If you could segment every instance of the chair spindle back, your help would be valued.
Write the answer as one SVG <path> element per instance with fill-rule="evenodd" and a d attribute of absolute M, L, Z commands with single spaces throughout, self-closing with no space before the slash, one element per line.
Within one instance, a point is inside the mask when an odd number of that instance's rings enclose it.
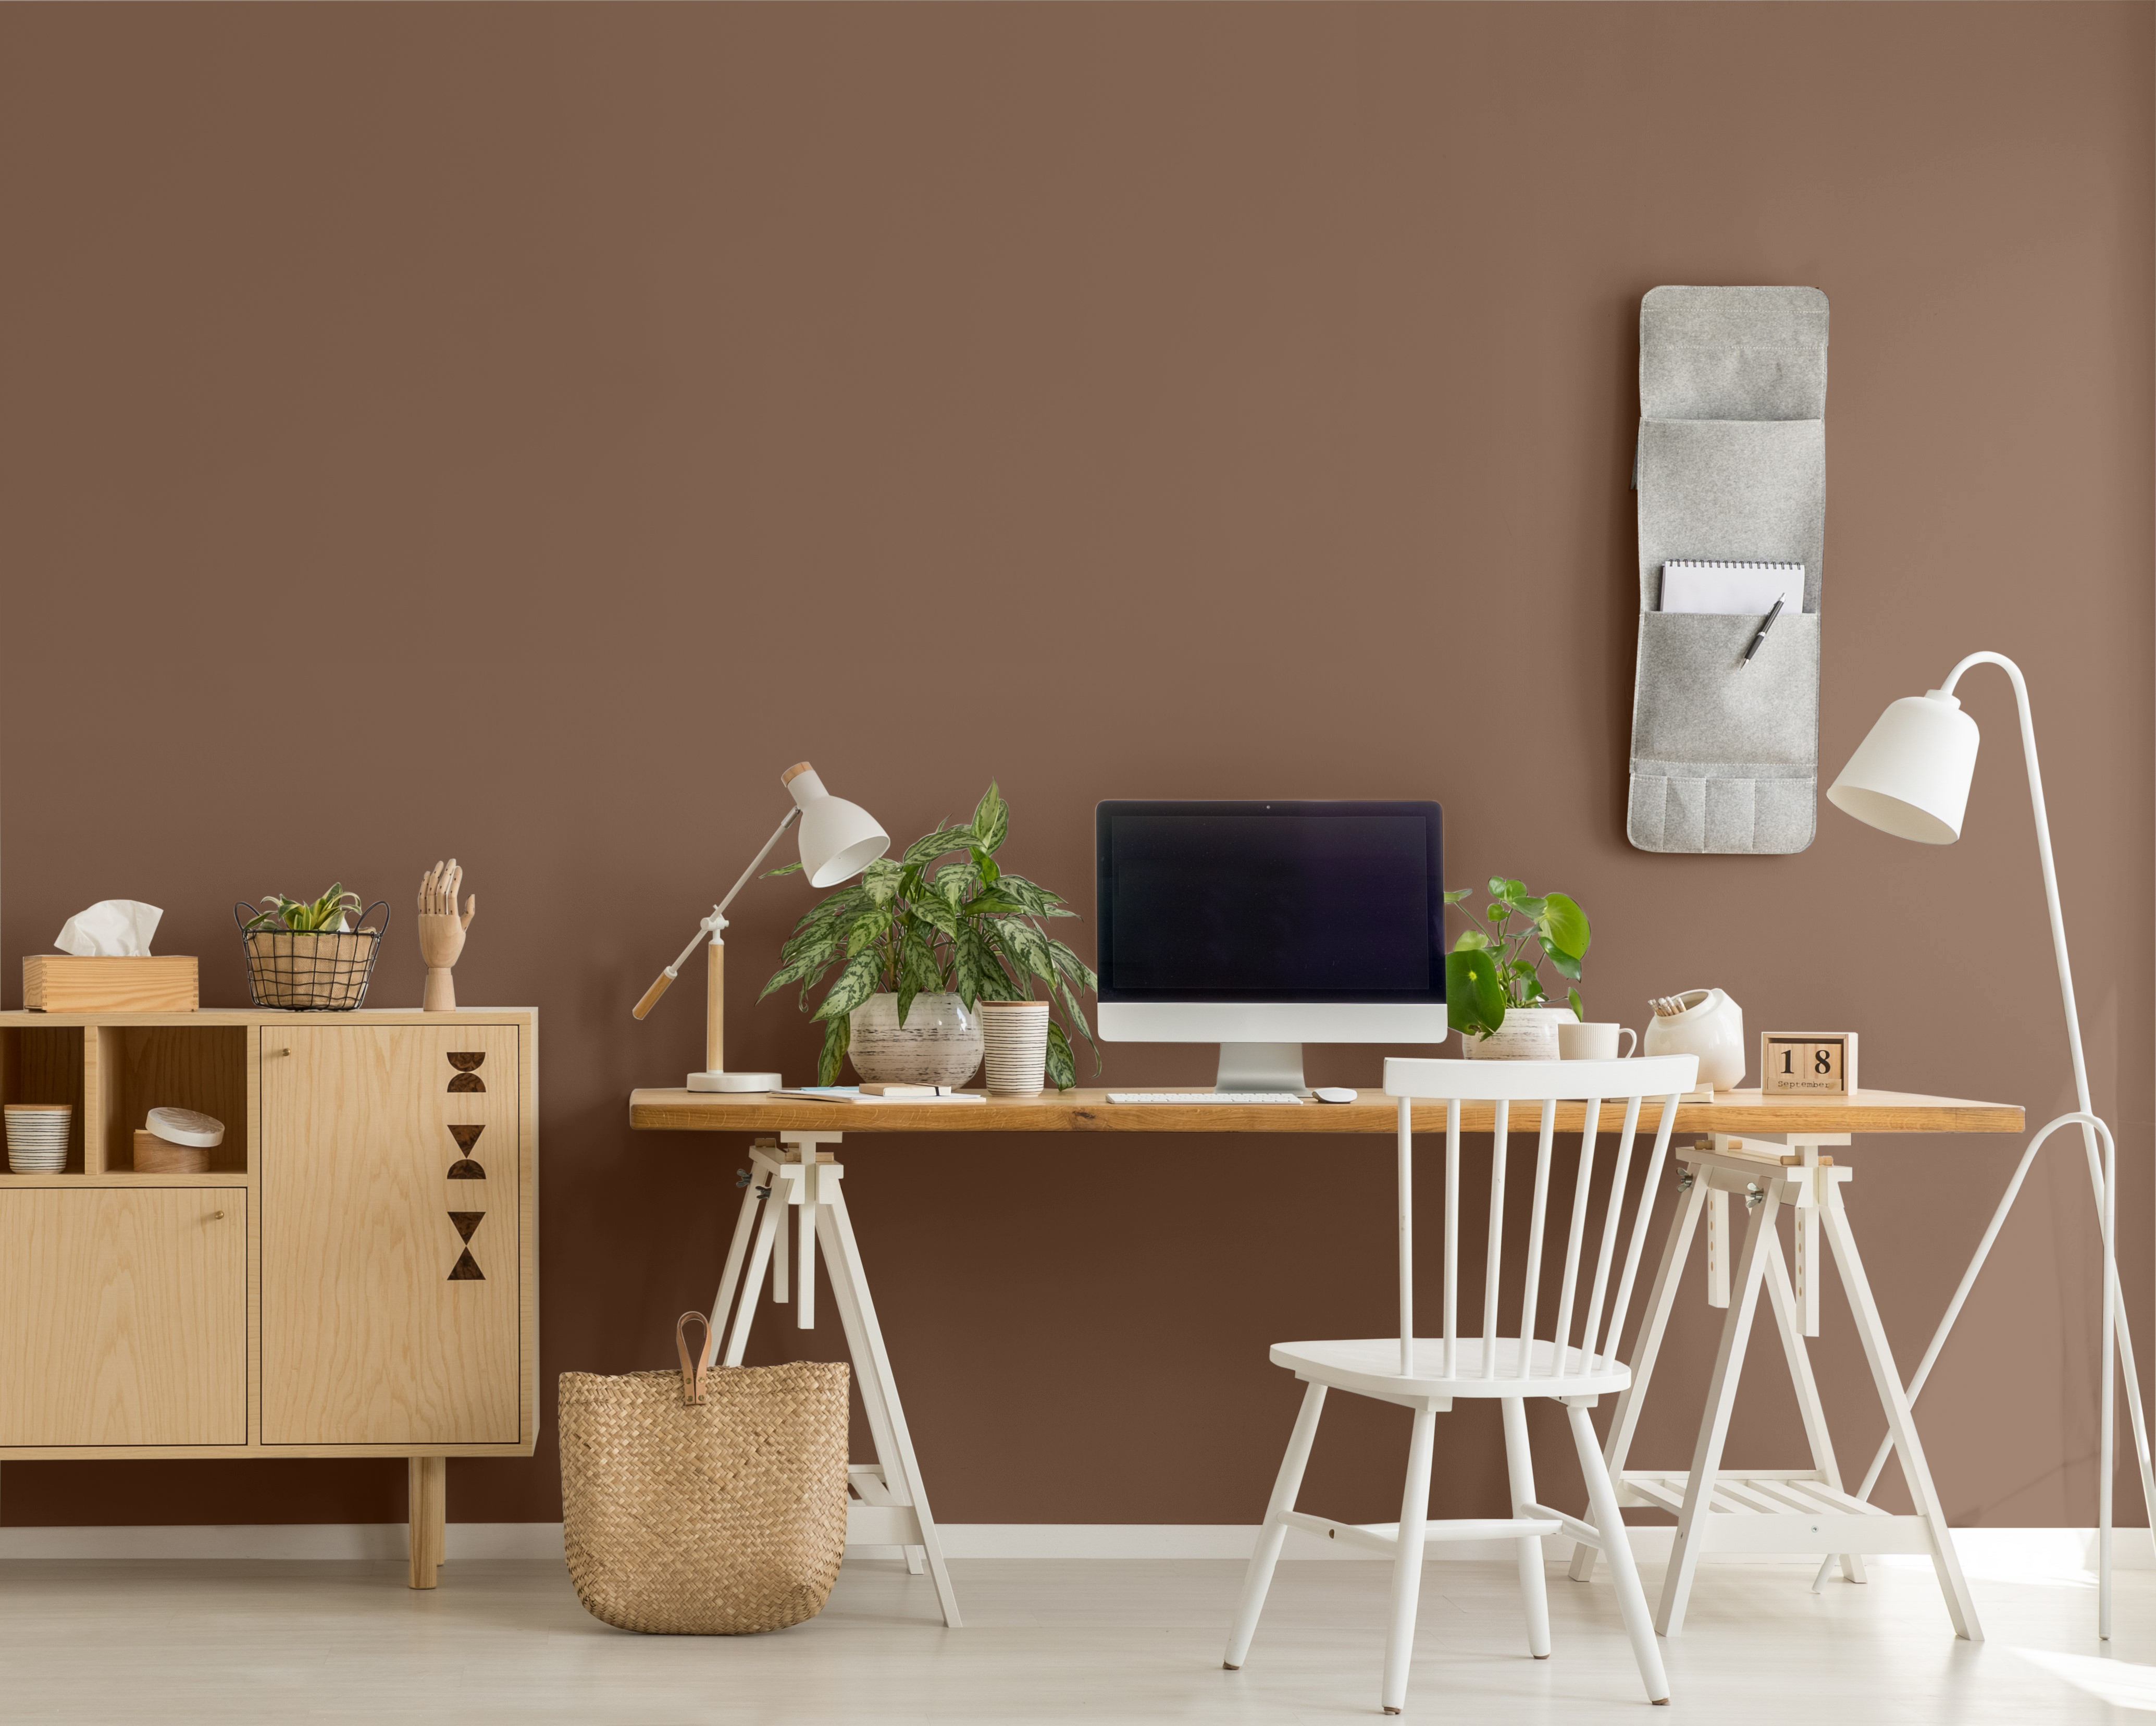
<path fill-rule="evenodd" d="M 1514 1376 L 1548 1379 L 1588 1373 L 1614 1354 L 1635 1282 L 1655 1194 L 1666 1164 L 1678 1103 L 1697 1082 L 1697 1057 L 1672 1056 L 1611 1061 L 1485 1061 L 1389 1058 L 1385 1064 L 1385 1092 L 1398 1100 L 1398 1178 L 1401 1374 L 1416 1372 L 1413 1277 L 1413 1107 L 1417 1101 L 1446 1103 L 1442 1374 L 1459 1376 L 1460 1146 L 1463 1103 L 1490 1102 L 1494 1113 L 1480 1357 L 1481 1374 L 1496 1376 L 1500 1351 L 1497 1321 L 1502 1282 L 1506 1184 L 1513 1102 L 1537 1102 L 1540 1107 Z M 1536 1349 L 1548 1210 L 1559 1104 L 1571 1101 L 1584 1106 L 1554 1328 L 1546 1369 Z M 1619 1239 L 1643 1102 L 1660 1103 L 1652 1151 L 1619 1266 Z M 1593 1192 L 1606 1190 L 1578 1346 L 1572 1343 Z M 1604 1107 L 1620 1101 L 1625 1109 L 1615 1153 L 1604 1165 L 1597 1144 Z M 1618 1273 L 1614 1299 L 1609 1297 L 1612 1271 Z"/>

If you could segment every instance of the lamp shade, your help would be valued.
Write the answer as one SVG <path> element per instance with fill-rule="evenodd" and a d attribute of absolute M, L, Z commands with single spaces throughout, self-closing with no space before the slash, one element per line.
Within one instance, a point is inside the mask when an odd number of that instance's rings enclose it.
<path fill-rule="evenodd" d="M 799 848 L 803 867 L 811 885 L 819 889 L 837 884 L 858 873 L 889 849 L 890 837 L 867 812 L 857 805 L 829 794 L 811 765 L 803 763 L 788 769 L 783 778 L 801 811 Z"/>
<path fill-rule="evenodd" d="M 1830 802 L 1861 821 L 1897 837 L 1935 845 L 1952 844 L 1959 836 L 1979 742 L 1979 727 L 1954 696 L 1933 690 L 1922 697 L 1904 697 L 1891 703 L 1825 794 Z"/>

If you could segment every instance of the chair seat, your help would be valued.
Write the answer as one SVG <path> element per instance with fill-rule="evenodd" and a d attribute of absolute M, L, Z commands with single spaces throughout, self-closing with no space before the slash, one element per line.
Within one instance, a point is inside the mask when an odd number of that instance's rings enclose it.
<path fill-rule="evenodd" d="M 1395 1338 L 1291 1342 L 1272 1345 L 1269 1359 L 1302 1379 L 1349 1391 L 1378 1396 L 1498 1397 L 1596 1395 L 1621 1392 L 1630 1382 L 1630 1369 L 1620 1360 L 1596 1359 L 1584 1372 L 1583 1350 L 1567 1347 L 1561 1369 L 1555 1343 L 1537 1338 L 1522 1374 L 1522 1352 L 1518 1338 L 1499 1338 L 1494 1346 L 1494 1373 L 1485 1374 L 1482 1338 L 1461 1338 L 1456 1343 L 1456 1371 L 1449 1376 L 1442 1371 L 1445 1346 L 1442 1338 L 1418 1338 L 1414 1343 L 1413 1376 L 1400 1374 L 1400 1339 Z"/>

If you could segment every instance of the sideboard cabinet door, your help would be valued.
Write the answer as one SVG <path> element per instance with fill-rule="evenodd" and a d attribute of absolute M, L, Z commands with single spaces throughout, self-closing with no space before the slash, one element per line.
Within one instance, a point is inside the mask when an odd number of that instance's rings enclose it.
<path fill-rule="evenodd" d="M 0 1192 L 0 1446 L 173 1446 L 244 1444 L 247 1436 L 247 1197 L 244 1188 L 80 1190 L 44 1188 Z"/>
<path fill-rule="evenodd" d="M 261 1034 L 262 1437 L 266 1445 L 384 1445 L 519 1441 L 519 1034 L 516 1026 L 265 1025 Z"/>

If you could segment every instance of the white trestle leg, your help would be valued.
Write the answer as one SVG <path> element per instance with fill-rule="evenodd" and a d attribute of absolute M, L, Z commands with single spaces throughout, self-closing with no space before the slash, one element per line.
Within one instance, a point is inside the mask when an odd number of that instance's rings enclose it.
<path fill-rule="evenodd" d="M 1766 1240 L 1771 1238 L 1779 1204 L 1779 1189 L 1771 1187 L 1753 1205 L 1729 1298 L 1709 1388 L 1707 1413 L 1698 1436 L 1663 1586 L 1656 1627 L 1666 1637 L 1680 1635 L 1693 1578 L 1709 1533 L 1707 1524 L 1749 1333 L 1763 1277 Z"/>
<path fill-rule="evenodd" d="M 850 1467 L 849 1546 L 901 1547 L 912 1574 L 930 1575 L 947 1627 L 959 1628 L 961 1619 L 844 1202 L 842 1166 L 819 1153 L 819 1144 L 837 1144 L 839 1133 L 782 1133 L 784 1146 L 761 1142 L 752 1148 L 748 1182 L 712 1312 L 707 1363 L 732 1307 L 722 1359 L 726 1366 L 742 1364 L 755 1310 L 768 1272 L 781 1272 L 786 1280 L 773 1289 L 774 1299 L 792 1299 L 800 1329 L 814 1326 L 814 1268 L 819 1244 L 877 1460 Z"/>
<path fill-rule="evenodd" d="M 1910 1411 L 1902 1381 L 1856 1246 L 1838 1187 L 1830 1188 L 1822 1220 L 1848 1296 L 1858 1333 L 1881 1402 L 1907 1487 L 1928 1536 L 1936 1574 L 1957 1636 L 1974 1641 L 1983 1641 L 1983 1633 Z"/>
<path fill-rule="evenodd" d="M 1849 1143 L 1847 1135 L 1716 1136 L 1682 1153 L 1679 1199 L 1636 1348 L 1637 1360 L 1601 1454 L 1621 1504 L 1650 1507 L 1678 1518 L 1655 1625 L 1666 1638 L 1681 1634 L 1700 1561 L 1708 1551 L 1823 1553 L 1815 1591 L 1837 1557 L 1851 1582 L 1865 1580 L 1865 1554 L 1923 1554 L 1932 1558 L 1956 1633 L 1979 1641 L 1982 1635 L 1909 1412 L 2015 1189 L 2010 1189 L 1918 1371 L 1904 1391 L 1862 1274 L 1841 1193 L 1855 1173 L 1820 1151 Z M 1740 1241 L 1724 1235 L 1728 1282 L 1720 1344 L 1690 1470 L 1626 1467 L 1640 1408 L 1697 1220 L 1714 1217 L 1716 1195 L 1743 1199 L 1750 1214 Z M 1839 1270 L 1889 1431 L 1881 1454 L 1854 1495 L 1845 1490 L 1808 1352 L 1820 1283 L 1830 1262 Z M 1722 1453 L 1739 1378 L 1763 1292 L 1772 1312 L 1812 1461 L 1810 1469 L 1730 1469 Z M 1917 1513 L 1894 1516 L 1867 1502 L 1887 1450 L 1899 1452 Z M 1792 1211 L 1799 1280 L 1776 1230 L 1781 1210 Z M 1575 1549 L 1570 1574 L 1582 1580 L 1592 1574 L 1596 1549 L 1584 1540 Z"/>
<path fill-rule="evenodd" d="M 708 1317 L 706 1341 L 702 1364 L 708 1369 L 716 1359 L 737 1292 L 762 1198 L 762 1190 L 757 1184 L 760 1172 L 743 1171 L 743 1197 L 719 1285 Z"/>
<path fill-rule="evenodd" d="M 1651 1379 L 1686 1261 L 1704 1208 L 1707 1189 L 1687 1175 L 1683 1179 L 1664 1252 L 1650 1292 L 1635 1349 L 1630 1383 L 1620 1395 L 1604 1456 L 1613 1478 L 1621 1474 L 1636 1425 L 1641 1403 Z M 1576 1546 L 1568 1573 L 1573 1580 L 1585 1583 L 1592 1577 L 1599 1549 L 1584 1542 Z M 1649 1193 L 1642 1202 L 1650 1207 L 1653 1194 Z"/>
<path fill-rule="evenodd" d="M 1776 1235 L 1768 1240 L 1767 1289 L 1783 1343 L 1786 1362 L 1815 1467 L 1824 1484 L 1840 1494 L 1842 1482 L 1819 1391 L 1810 1364 L 1803 1321 L 1806 1306 L 1794 1288 Z M 1801 1248 L 1808 1232 L 1816 1236 L 1818 1206 L 1807 1204 L 1796 1211 L 1794 1237 Z M 1865 1584 L 1866 1577 L 1861 1554 L 1845 1553 L 1838 1555 L 1845 1577 L 1851 1584 Z M 1810 1247 L 1815 1312 L 1818 1248 Z"/>

